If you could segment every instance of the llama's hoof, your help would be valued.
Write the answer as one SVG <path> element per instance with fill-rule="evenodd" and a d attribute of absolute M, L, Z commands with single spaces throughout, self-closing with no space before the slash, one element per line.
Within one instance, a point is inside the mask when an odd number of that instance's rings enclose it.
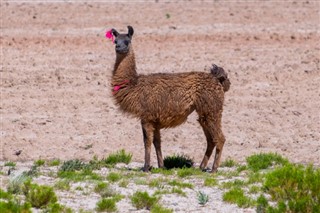
<path fill-rule="evenodd" d="M 211 171 L 211 169 L 207 167 L 207 168 L 200 169 L 203 171 L 201 172 L 206 172 L 210 173 Z"/>
<path fill-rule="evenodd" d="M 151 166 L 146 166 L 148 167 L 145 166 L 140 169 L 144 172 L 149 172 L 154 168 Z"/>

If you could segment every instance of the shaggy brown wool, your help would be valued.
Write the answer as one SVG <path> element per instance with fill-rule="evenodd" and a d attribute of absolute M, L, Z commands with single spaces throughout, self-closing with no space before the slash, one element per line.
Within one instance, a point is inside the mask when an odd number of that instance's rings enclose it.
<path fill-rule="evenodd" d="M 130 114 L 140 119 L 142 125 L 145 148 L 145 160 L 144 171 L 150 170 L 150 160 L 151 144 L 153 143 L 155 147 L 159 167 L 163 167 L 163 161 L 161 147 L 160 129 L 175 127 L 185 122 L 189 114 L 196 110 L 199 116 L 199 122 L 203 129 L 207 140 L 207 149 L 201 164 L 200 169 L 206 169 L 207 164 L 215 146 L 216 152 L 214 162 L 212 169 L 213 173 L 218 168 L 225 139 L 221 129 L 221 119 L 223 110 L 224 92 L 228 91 L 230 86 L 230 82 L 225 71 L 220 67 L 214 65 L 209 72 L 190 72 L 174 74 L 166 74 L 160 73 L 148 75 L 137 75 L 136 68 L 135 58 L 131 42 L 133 31 L 132 27 L 128 25 L 128 34 L 119 34 L 114 28 L 112 32 L 115 37 L 116 60 L 113 71 L 112 82 L 113 95 L 116 103 L 122 111 Z"/>

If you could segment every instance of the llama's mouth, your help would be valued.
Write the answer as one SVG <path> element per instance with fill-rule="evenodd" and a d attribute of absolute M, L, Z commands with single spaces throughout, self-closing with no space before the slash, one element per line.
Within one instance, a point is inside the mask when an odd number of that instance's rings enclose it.
<path fill-rule="evenodd" d="M 120 54 L 124 54 L 128 53 L 128 49 L 126 48 L 121 48 L 123 49 L 118 48 L 118 50 L 116 47 L 116 53 Z"/>

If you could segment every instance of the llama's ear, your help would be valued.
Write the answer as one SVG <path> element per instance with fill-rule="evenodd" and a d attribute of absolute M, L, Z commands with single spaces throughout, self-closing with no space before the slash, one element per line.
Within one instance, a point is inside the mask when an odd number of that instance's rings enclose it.
<path fill-rule="evenodd" d="M 111 29 L 112 34 L 116 37 L 120 34 L 114 29 Z"/>
<path fill-rule="evenodd" d="M 128 36 L 131 37 L 133 36 L 134 32 L 133 28 L 131 27 L 133 26 L 127 26 L 128 30 Z"/>

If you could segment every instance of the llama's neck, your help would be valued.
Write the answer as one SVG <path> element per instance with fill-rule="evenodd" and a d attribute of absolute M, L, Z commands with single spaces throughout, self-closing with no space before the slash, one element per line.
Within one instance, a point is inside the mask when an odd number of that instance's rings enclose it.
<path fill-rule="evenodd" d="M 133 51 L 131 47 L 129 51 L 126 55 L 121 54 L 117 54 L 113 72 L 112 81 L 112 85 L 117 84 L 126 81 L 130 81 L 131 83 L 135 83 L 137 78 L 136 65 L 135 60 L 135 56 Z"/>

